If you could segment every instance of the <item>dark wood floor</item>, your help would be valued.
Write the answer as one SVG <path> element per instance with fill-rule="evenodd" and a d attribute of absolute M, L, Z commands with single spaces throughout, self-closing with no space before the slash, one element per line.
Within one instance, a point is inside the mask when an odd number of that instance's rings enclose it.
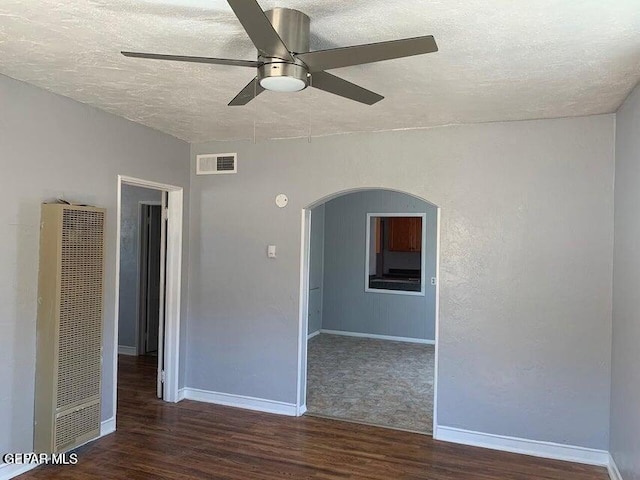
<path fill-rule="evenodd" d="M 77 450 L 79 463 L 74 466 L 42 466 L 19 478 L 74 479 L 229 479 L 375 479 L 384 480 L 407 479 L 453 480 L 608 480 L 605 469 L 437 442 L 427 436 L 313 417 L 292 418 L 188 401 L 168 405 L 155 398 L 155 359 L 147 357 L 120 357 L 117 432 Z"/>

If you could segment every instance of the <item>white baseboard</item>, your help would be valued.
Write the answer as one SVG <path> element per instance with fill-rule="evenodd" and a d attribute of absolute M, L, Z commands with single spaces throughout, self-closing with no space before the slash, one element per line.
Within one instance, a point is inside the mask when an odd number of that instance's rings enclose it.
<path fill-rule="evenodd" d="M 116 429 L 116 422 L 115 417 L 111 417 L 111 418 L 101 422 L 100 437 L 113 433 Z"/>
<path fill-rule="evenodd" d="M 18 476 L 31 470 L 39 466 L 39 464 L 33 463 L 28 464 L 23 464 L 19 465 L 9 464 L 0 464 L 0 480 L 8 480 Z"/>
<path fill-rule="evenodd" d="M 609 476 L 611 480 L 623 480 L 623 478 L 616 464 L 614 459 L 610 453 L 609 455 L 609 461 L 607 467 Z"/>
<path fill-rule="evenodd" d="M 118 354 L 120 355 L 137 356 L 137 348 L 134 346 L 129 346 L 119 345 L 118 348 Z"/>
<path fill-rule="evenodd" d="M 609 455 L 607 451 L 540 441 L 477 432 L 439 425 L 434 438 L 437 440 L 510 452 L 545 458 L 561 460 L 592 465 L 609 466 Z"/>
<path fill-rule="evenodd" d="M 240 408 L 257 411 L 290 416 L 297 416 L 298 409 L 295 404 L 271 400 L 245 396 L 209 391 L 193 388 L 184 388 L 184 398 L 186 399 Z"/>
<path fill-rule="evenodd" d="M 303 405 L 297 409 L 297 416 L 301 416 L 303 415 L 307 412 L 307 408 L 306 405 L 307 404 Z"/>
<path fill-rule="evenodd" d="M 322 332 L 319 330 L 308 335 L 307 340 L 309 340 L 320 334 Z"/>
<path fill-rule="evenodd" d="M 180 388 L 178 391 L 177 403 L 185 399 L 186 398 L 185 393 L 185 388 Z"/>
<path fill-rule="evenodd" d="M 423 344 L 435 345 L 435 340 L 413 338 L 409 337 L 403 337 L 383 335 L 364 333 L 344 331 L 334 330 L 329 330 L 321 329 L 318 333 L 355 337 L 377 339 L 403 342 Z"/>
<path fill-rule="evenodd" d="M 37 463 L 31 463 L 27 464 L 0 464 L 0 480 L 10 480 L 41 465 Z M 100 436 L 85 443 L 89 443 L 98 439 L 115 431 L 115 416 L 109 419 L 101 422 Z"/>

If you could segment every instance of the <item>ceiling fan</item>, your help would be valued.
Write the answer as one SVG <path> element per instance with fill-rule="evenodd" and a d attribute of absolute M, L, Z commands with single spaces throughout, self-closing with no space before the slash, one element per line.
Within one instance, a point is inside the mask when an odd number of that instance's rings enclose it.
<path fill-rule="evenodd" d="M 300 91 L 309 86 L 371 106 L 385 97 L 326 72 L 326 70 L 436 52 L 438 48 L 433 36 L 426 36 L 309 52 L 310 18 L 305 14 L 294 9 L 277 8 L 264 12 L 255 0 L 228 0 L 229 4 L 258 51 L 257 61 L 171 55 L 122 51 L 123 56 L 151 59 L 227 65 L 257 68 L 257 76 L 230 102 L 229 106 L 245 105 L 265 90 L 284 92 Z"/>

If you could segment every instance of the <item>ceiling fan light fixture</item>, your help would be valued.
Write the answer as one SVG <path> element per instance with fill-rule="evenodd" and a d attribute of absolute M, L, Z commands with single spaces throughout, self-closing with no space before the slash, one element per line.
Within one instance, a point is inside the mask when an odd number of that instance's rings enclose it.
<path fill-rule="evenodd" d="M 265 77 L 260 80 L 260 84 L 264 89 L 277 92 L 294 92 L 303 90 L 308 85 L 303 80 L 289 76 L 277 76 L 275 77 Z"/>
<path fill-rule="evenodd" d="M 267 90 L 278 92 L 294 92 L 304 90 L 308 85 L 308 73 L 306 68 L 301 65 L 283 62 L 268 63 L 258 68 L 258 78 L 261 87 Z"/>
<path fill-rule="evenodd" d="M 325 71 L 334 69 L 426 54 L 438 51 L 437 45 L 432 35 L 312 51 L 309 50 L 310 20 L 307 15 L 295 9 L 277 7 L 264 12 L 256 0 L 226 0 L 258 51 L 258 60 L 254 61 L 219 58 L 122 51 L 123 56 L 139 58 L 248 67 L 257 69 L 257 75 L 230 101 L 229 106 L 240 106 L 245 105 L 265 90 L 280 92 L 294 92 L 303 90 L 308 86 L 367 105 L 373 105 L 385 97 Z"/>

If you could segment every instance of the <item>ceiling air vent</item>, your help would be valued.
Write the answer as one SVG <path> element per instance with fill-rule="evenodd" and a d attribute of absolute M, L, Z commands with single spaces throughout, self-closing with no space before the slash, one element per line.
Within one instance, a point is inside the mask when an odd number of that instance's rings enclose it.
<path fill-rule="evenodd" d="M 196 162 L 196 175 L 227 174 L 237 173 L 237 153 L 226 153 L 224 154 L 205 154 L 197 155 Z"/>

